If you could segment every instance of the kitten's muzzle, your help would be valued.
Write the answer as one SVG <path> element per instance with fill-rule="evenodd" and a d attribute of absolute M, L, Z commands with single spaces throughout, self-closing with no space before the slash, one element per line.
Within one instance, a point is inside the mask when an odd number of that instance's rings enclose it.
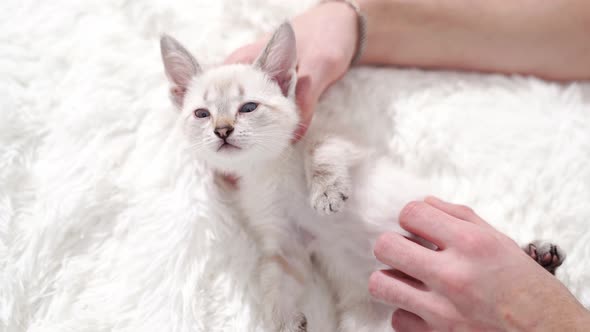
<path fill-rule="evenodd" d="M 220 127 L 216 127 L 214 130 L 215 135 L 220 138 L 225 140 L 226 139 L 229 137 L 234 130 L 233 126 L 224 126 Z"/>

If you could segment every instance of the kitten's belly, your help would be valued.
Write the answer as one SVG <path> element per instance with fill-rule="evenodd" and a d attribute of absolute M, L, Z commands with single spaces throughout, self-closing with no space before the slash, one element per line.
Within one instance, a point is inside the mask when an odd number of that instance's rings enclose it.
<path fill-rule="evenodd" d="M 321 215 L 312 208 L 302 165 L 293 163 L 280 181 L 273 178 L 263 177 L 242 183 L 242 203 L 251 224 L 260 229 L 260 223 L 279 223 L 289 229 L 279 241 L 299 241 L 329 261 L 335 275 L 339 274 L 351 280 L 366 283 L 369 273 L 379 267 L 373 253 L 373 246 L 379 234 L 389 231 L 404 233 L 399 226 L 398 219 L 399 212 L 409 201 L 421 198 L 428 192 L 423 182 L 407 172 L 403 172 L 386 157 L 374 157 L 351 170 L 352 192 L 342 211 L 329 215 Z M 301 228 L 311 235 L 312 241 L 297 232 L 297 228 Z"/>
<path fill-rule="evenodd" d="M 312 243 L 312 249 L 321 254 L 330 261 L 334 269 L 347 271 L 334 271 L 334 273 L 344 273 L 352 280 L 359 280 L 365 284 L 370 273 L 380 267 L 373 254 L 373 246 L 378 236 L 383 232 L 392 231 L 408 234 L 399 227 L 398 216 L 402 208 L 411 200 L 421 199 L 427 192 L 428 186 L 421 180 L 410 174 L 402 171 L 386 158 L 372 158 L 370 163 L 363 164 L 353 170 L 352 174 L 353 186 L 351 196 L 342 211 L 328 216 L 322 216 L 312 209 L 309 202 L 302 202 L 288 213 L 300 225 L 311 233 L 315 239 Z"/>

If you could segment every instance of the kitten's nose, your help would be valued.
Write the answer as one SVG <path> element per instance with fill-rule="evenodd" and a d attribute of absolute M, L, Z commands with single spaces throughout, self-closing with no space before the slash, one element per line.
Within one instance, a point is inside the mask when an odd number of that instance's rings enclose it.
<path fill-rule="evenodd" d="M 232 126 L 224 126 L 222 127 L 218 127 L 214 129 L 214 134 L 220 138 L 225 139 L 230 136 L 234 129 Z"/>

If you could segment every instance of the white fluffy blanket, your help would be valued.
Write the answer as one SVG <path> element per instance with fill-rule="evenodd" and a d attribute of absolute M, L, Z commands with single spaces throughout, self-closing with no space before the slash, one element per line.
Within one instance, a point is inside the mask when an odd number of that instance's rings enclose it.
<path fill-rule="evenodd" d="M 163 31 L 177 36 L 204 62 L 220 62 L 230 51 L 311 5 L 312 1 L 253 1 L 161 0 L 41 1 L 3 0 L 0 17 L 0 331 L 246 331 L 258 327 L 256 292 L 252 286 L 256 247 L 241 226 L 208 192 L 210 175 L 183 146 L 182 139 L 174 136 L 175 113 L 171 111 L 158 48 L 158 37 Z M 569 255 L 558 276 L 586 306 L 590 304 L 590 87 L 587 83 L 557 84 L 530 78 L 412 70 L 356 68 L 329 92 L 317 111 L 358 118 L 359 129 L 384 144 L 401 165 L 439 184 L 443 196 L 472 206 L 491 223 L 520 242 L 546 237 L 560 244 Z M 330 299 L 319 276 L 310 291 L 306 311 L 312 312 L 310 325 L 330 330 Z"/>

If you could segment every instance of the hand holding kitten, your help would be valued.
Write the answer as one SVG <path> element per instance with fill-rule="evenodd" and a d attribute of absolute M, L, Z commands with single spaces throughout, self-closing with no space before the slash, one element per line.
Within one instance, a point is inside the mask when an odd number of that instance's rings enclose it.
<path fill-rule="evenodd" d="M 315 107 L 320 97 L 328 87 L 342 77 L 348 69 L 356 47 L 357 39 L 357 16 L 353 9 L 347 4 L 338 2 L 327 2 L 319 5 L 294 18 L 291 22 L 295 32 L 297 45 L 298 65 L 297 73 L 299 78 L 296 89 L 296 100 L 301 112 L 301 124 L 294 135 L 298 139 L 303 136 L 312 119 Z M 250 63 L 254 61 L 266 43 L 270 36 L 266 36 L 253 43 L 246 45 L 236 50 L 226 59 L 224 63 Z M 326 25 L 327 20 L 330 24 Z"/>

